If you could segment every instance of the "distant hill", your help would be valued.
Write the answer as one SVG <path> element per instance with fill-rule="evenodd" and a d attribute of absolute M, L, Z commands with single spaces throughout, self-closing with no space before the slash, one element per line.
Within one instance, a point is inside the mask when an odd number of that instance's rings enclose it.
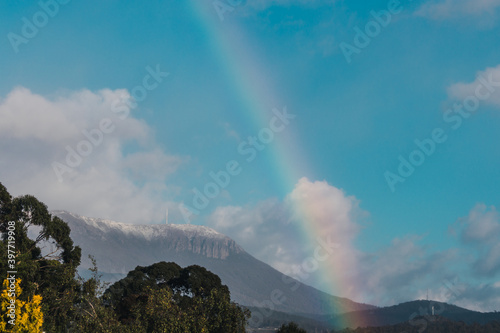
<path fill-rule="evenodd" d="M 409 323 L 404 323 L 379 327 L 369 327 L 353 329 L 346 329 L 334 331 L 336 333 L 423 333 L 421 332 L 430 333 L 496 333 L 500 332 L 500 321 L 495 321 L 484 324 L 479 324 L 477 323 L 469 324 L 463 321 L 453 321 L 440 316 L 433 316 L 432 321 L 426 320 L 429 318 L 421 317 L 416 317 L 415 320 L 420 321 L 424 321 L 426 322 L 425 326 L 421 325 L 416 325 Z"/>
<path fill-rule="evenodd" d="M 392 325 L 407 322 L 413 326 L 422 327 L 433 318 L 437 316 L 432 317 L 432 307 L 434 307 L 435 315 L 454 321 L 462 321 L 469 324 L 475 323 L 484 324 L 495 320 L 500 321 L 500 313 L 496 312 L 484 313 L 470 310 L 446 303 L 434 301 L 418 300 L 402 303 L 397 305 L 361 311 L 350 312 L 341 315 L 323 316 L 312 317 L 321 322 L 328 322 L 335 327 L 340 328 L 338 323 L 349 322 L 356 322 L 356 327 L 381 326 Z"/>
<path fill-rule="evenodd" d="M 263 321 L 259 327 L 266 328 L 271 332 L 281 326 L 281 324 L 293 321 L 308 332 L 321 333 L 331 333 L 333 328 L 342 333 L 352 332 L 359 333 L 380 333 L 441 332 L 476 332 L 474 329 L 486 329 L 485 331 L 477 330 L 477 332 L 490 332 L 500 333 L 500 313 L 493 312 L 483 313 L 469 310 L 449 304 L 429 301 L 412 301 L 388 307 L 367 311 L 359 311 L 342 316 L 317 316 L 306 314 L 292 314 L 275 311 Z M 354 325 L 348 329 L 344 329 L 343 324 L 347 318 Z M 432 306 L 434 306 L 435 313 L 440 312 L 444 315 L 448 314 L 449 318 L 438 315 L 431 316 Z M 261 329 L 257 330 L 250 326 L 249 332 L 256 333 L 266 332 Z M 262 312 L 266 310 L 249 307 L 252 312 Z M 435 330 L 428 331 L 429 327 Z"/>
<path fill-rule="evenodd" d="M 291 313 L 324 314 L 338 313 L 375 308 L 374 306 L 357 303 L 345 298 L 336 297 L 320 291 L 282 274 L 270 266 L 258 260 L 246 252 L 232 239 L 207 227 L 192 225 L 133 225 L 95 218 L 84 217 L 64 211 L 51 212 L 68 223 L 74 243 L 82 248 L 82 265 L 80 269 L 82 275 L 91 264 L 87 258 L 89 253 L 96 258 L 99 270 L 103 273 L 103 278 L 113 281 L 120 279 L 137 266 L 146 266 L 161 261 L 172 261 L 184 267 L 195 264 L 202 266 L 219 276 L 224 284 L 229 287 L 232 299 L 242 305 L 265 308 L 270 307 L 278 311 Z M 263 320 L 270 316 L 262 315 Z M 278 302 L 270 302 L 277 299 L 281 300 Z"/>
<path fill-rule="evenodd" d="M 329 332 L 333 329 L 339 330 L 344 329 L 345 323 L 352 323 L 351 329 L 370 327 L 380 329 L 366 332 L 377 332 L 384 333 L 393 331 L 384 329 L 395 325 L 398 329 L 404 326 L 408 328 L 407 332 L 418 332 L 418 330 L 426 327 L 431 323 L 437 320 L 444 321 L 462 322 L 465 324 L 487 324 L 496 321 L 500 322 L 500 313 L 496 312 L 484 313 L 473 311 L 446 303 L 441 302 L 417 300 L 403 303 L 397 305 L 361 311 L 357 311 L 339 315 L 325 315 L 295 314 L 275 312 L 264 321 L 261 327 L 279 327 L 281 323 L 293 321 L 309 332 Z M 432 316 L 432 306 L 434 306 L 436 316 Z M 399 333 L 405 332 L 403 329 L 396 332 Z M 365 332 L 361 329 L 358 333 Z M 417 328 L 415 331 L 409 329 Z M 251 308 L 252 312 L 256 310 Z M 500 333 L 500 330 L 494 332 Z"/>

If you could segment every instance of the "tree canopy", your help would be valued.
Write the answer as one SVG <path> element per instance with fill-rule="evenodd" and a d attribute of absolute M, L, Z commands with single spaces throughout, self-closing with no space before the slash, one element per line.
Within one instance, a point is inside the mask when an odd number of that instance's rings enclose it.
<path fill-rule="evenodd" d="M 23 294 L 19 296 L 23 302 L 33 298 L 36 294 L 40 294 L 43 299 L 42 310 L 45 315 L 44 328 L 48 331 L 58 331 L 64 329 L 70 318 L 77 287 L 75 276 L 76 270 L 80 263 L 81 251 L 79 247 L 75 247 L 70 237 L 70 229 L 66 223 L 57 217 L 53 217 L 48 211 L 47 206 L 31 195 L 26 195 L 14 198 L 10 195 L 5 187 L 0 182 L 0 231 L 2 235 L 2 241 L 0 245 L 0 278 L 3 282 L 7 277 L 7 271 L 16 271 L 18 276 L 22 278 L 21 287 Z M 15 263 L 8 267 L 8 249 L 15 249 Z M 15 240 L 15 247 L 8 247 L 9 236 Z M 14 225 L 14 230 L 9 230 L 10 225 Z"/>
<path fill-rule="evenodd" d="M 141 327 L 147 332 L 245 332 L 245 326 L 249 315 L 248 311 L 231 302 L 229 289 L 221 281 L 219 277 L 200 266 L 194 265 L 183 268 L 172 262 L 161 262 L 145 267 L 138 266 L 123 279 L 112 285 L 104 294 L 104 299 L 113 306 L 121 322 L 128 325 Z"/>
<path fill-rule="evenodd" d="M 282 324 L 282 326 L 278 329 L 277 333 L 307 333 L 304 329 L 300 328 L 295 322 L 291 322 L 287 324 Z"/>

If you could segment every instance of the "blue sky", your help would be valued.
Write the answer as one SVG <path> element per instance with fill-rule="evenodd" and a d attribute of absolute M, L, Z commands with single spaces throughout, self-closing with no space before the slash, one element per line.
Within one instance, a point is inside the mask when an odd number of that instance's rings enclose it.
<path fill-rule="evenodd" d="M 481 87 L 485 79 L 500 83 L 500 48 L 498 44 L 498 1 L 447 0 L 443 1 L 307 1 L 295 0 L 211 2 L 117 1 L 43 1 L 39 3 L 24 1 L 0 3 L 0 137 L 0 179 L 14 195 L 33 193 L 53 209 L 65 209 L 79 214 L 133 223 L 164 223 L 164 212 L 168 206 L 171 223 L 186 223 L 181 207 L 193 207 L 193 188 L 202 189 L 211 181 L 210 173 L 225 169 L 228 161 L 237 160 L 241 169 L 208 205 L 190 218 L 190 223 L 208 225 L 231 236 L 256 257 L 289 274 L 309 258 L 316 244 L 311 238 L 314 233 L 330 234 L 342 247 L 324 266 L 338 266 L 340 282 L 355 278 L 353 290 L 347 291 L 330 281 L 322 268 L 303 281 L 338 295 L 381 305 L 422 297 L 428 288 L 434 298 L 486 311 L 494 310 L 500 299 L 500 247 L 495 243 L 500 235 L 499 193 L 500 86 Z M 278 109 L 296 116 L 248 163 L 237 148 L 267 127 Z M 387 171 L 398 178 L 399 155 L 408 160 L 412 153 L 425 159 L 404 182 L 387 183 Z M 415 140 L 428 141 L 438 128 L 447 139 L 436 144 L 429 156 L 419 153 Z M 456 300 L 443 296 L 443 282 L 455 281 L 465 287 Z M 67 147 L 76 148 L 91 149 L 74 167 L 67 164 Z M 81 142 L 104 121 L 108 130 L 89 147 Z M 356 34 L 378 25 L 367 46 L 356 47 Z M 450 107 L 477 100 L 464 118 Z M 385 27 L 376 21 L 372 12 L 389 12 L 395 9 Z M 300 221 L 293 206 L 304 206 L 310 213 Z M 345 56 L 341 44 L 357 48 L 359 52 Z M 479 100 L 476 90 L 489 96 Z M 348 258 L 355 264 L 344 263 L 339 257 Z M 322 204 L 303 199 L 305 194 Z M 214 4 L 227 10 L 219 14 Z M 307 239 L 302 231 L 313 230 Z"/>

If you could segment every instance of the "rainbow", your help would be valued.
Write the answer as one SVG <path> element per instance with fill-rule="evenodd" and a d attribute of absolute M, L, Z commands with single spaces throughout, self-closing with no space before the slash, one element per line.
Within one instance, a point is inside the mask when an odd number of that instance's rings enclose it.
<path fill-rule="evenodd" d="M 194 17 L 200 28 L 204 32 L 213 52 L 219 60 L 225 76 L 232 89 L 231 93 L 241 101 L 240 109 L 245 111 L 244 118 L 258 130 L 268 126 L 271 108 L 275 107 L 279 109 L 286 106 L 286 102 L 282 105 L 275 105 L 280 95 L 273 86 L 270 78 L 265 76 L 265 64 L 259 59 L 263 58 L 255 51 L 246 35 L 230 16 L 236 14 L 240 7 L 234 7 L 234 11 L 225 13 L 226 20 L 221 21 L 211 1 L 191 0 L 190 5 Z M 286 130 L 279 135 L 284 136 L 284 140 L 277 140 L 269 147 L 272 151 L 272 163 L 274 167 L 276 176 L 284 190 L 289 193 L 301 178 L 309 174 L 310 166 L 307 165 L 307 158 L 301 149 L 297 135 L 290 130 Z M 299 205 L 300 219 L 299 227 L 304 241 L 313 244 L 323 236 L 320 225 L 316 223 L 310 208 L 305 205 Z M 342 296 L 343 291 L 355 289 L 352 281 L 348 281 L 338 273 L 342 268 L 340 262 L 332 267 L 321 267 L 321 273 L 325 281 L 330 281 L 328 291 L 333 295 Z M 363 321 L 355 316 L 350 316 L 339 325 L 355 327 Z M 295 109 L 287 108 L 290 113 L 294 114 Z M 295 121 L 300 121 L 299 115 Z"/>

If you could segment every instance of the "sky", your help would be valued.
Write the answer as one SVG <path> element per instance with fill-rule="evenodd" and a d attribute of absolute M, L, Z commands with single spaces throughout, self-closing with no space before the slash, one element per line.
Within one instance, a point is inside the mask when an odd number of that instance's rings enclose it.
<path fill-rule="evenodd" d="M 382 306 L 427 297 L 482 311 L 499 310 L 500 298 L 500 199 L 498 166 L 500 162 L 500 62 L 499 27 L 500 0 L 351 1 L 321 0 L 259 0 L 115 1 L 41 0 L 0 2 L 0 180 L 13 196 L 33 194 L 52 210 L 64 209 L 77 214 L 139 224 L 165 223 L 165 213 L 168 208 L 169 223 L 206 225 L 233 238 L 249 253 L 277 269 L 321 290 L 358 301 Z"/>

